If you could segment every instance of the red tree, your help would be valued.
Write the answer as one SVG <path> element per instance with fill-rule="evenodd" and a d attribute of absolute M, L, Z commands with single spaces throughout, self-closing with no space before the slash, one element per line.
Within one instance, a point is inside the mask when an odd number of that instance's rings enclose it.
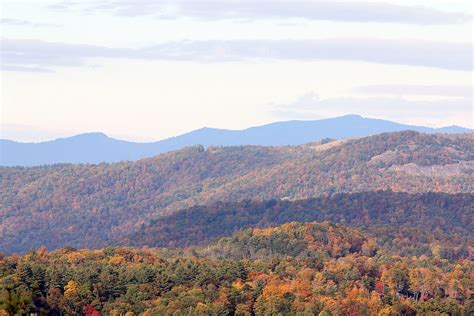
<path fill-rule="evenodd" d="M 83 310 L 85 311 L 84 312 L 85 316 L 100 316 L 100 312 L 99 312 L 90 304 L 86 305 Z"/>

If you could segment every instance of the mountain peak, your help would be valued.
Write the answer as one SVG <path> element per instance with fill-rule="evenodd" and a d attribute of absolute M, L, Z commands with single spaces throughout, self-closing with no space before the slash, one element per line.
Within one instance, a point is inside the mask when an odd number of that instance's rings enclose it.
<path fill-rule="evenodd" d="M 86 133 L 79 134 L 68 138 L 110 138 L 105 133 L 101 132 L 88 132 Z"/>
<path fill-rule="evenodd" d="M 336 118 L 336 119 L 339 118 L 350 118 L 359 119 L 363 119 L 365 118 L 360 115 L 356 114 L 349 114 L 347 115 L 341 116 Z"/>

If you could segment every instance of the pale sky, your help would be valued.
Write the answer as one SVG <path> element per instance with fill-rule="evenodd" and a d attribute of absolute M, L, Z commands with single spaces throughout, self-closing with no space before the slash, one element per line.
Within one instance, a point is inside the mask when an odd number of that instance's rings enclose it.
<path fill-rule="evenodd" d="M 104 132 L 110 136 L 128 140 L 147 141 L 159 140 L 203 127 L 240 129 L 272 122 L 296 119 L 307 120 L 354 114 L 406 123 L 436 127 L 455 125 L 473 128 L 473 0 L 294 1 L 246 0 L 234 1 L 146 0 L 2 0 L 0 6 L 1 68 L 1 138 L 23 141 L 41 141 L 87 132 Z"/>

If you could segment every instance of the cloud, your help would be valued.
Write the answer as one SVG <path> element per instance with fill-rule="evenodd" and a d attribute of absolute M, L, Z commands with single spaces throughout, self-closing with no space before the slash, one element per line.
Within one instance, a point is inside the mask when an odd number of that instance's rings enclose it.
<path fill-rule="evenodd" d="M 40 27 L 58 27 L 62 26 L 58 24 L 47 23 L 37 22 L 33 22 L 25 20 L 8 18 L 2 18 L 0 19 L 0 23 L 1 25 L 12 26 L 18 26 L 35 27 L 33 28 Z"/>
<path fill-rule="evenodd" d="M 302 40 L 274 40 L 188 41 L 170 42 L 139 49 L 117 48 L 112 48 L 90 45 L 73 44 L 46 42 L 38 40 L 6 39 L 1 39 L 2 49 L 1 54 L 3 67 L 17 67 L 50 68 L 56 66 L 87 66 L 87 59 L 96 58 L 123 58 L 147 60 L 160 60 L 216 62 L 276 60 L 311 61 L 330 60 L 354 61 L 386 64 L 420 66 L 430 67 L 454 70 L 472 70 L 472 48 L 470 44 L 404 40 L 368 39 L 369 38 L 353 39 L 336 38 L 332 39 Z"/>
<path fill-rule="evenodd" d="M 47 73 L 51 73 L 55 71 L 51 71 L 53 70 L 43 68 L 35 67 L 22 66 L 8 65 L 4 65 L 2 64 L 0 69 L 3 71 L 22 72 L 28 72 Z"/>
<path fill-rule="evenodd" d="M 407 6 L 384 2 L 366 1 L 316 1 L 264 0 L 260 1 L 250 0 L 203 1 L 183 0 L 167 0 L 143 1 L 121 0 L 88 2 L 85 6 L 80 2 L 64 1 L 51 7 L 62 10 L 83 8 L 88 13 L 105 12 L 121 16 L 152 16 L 163 19 L 190 18 L 209 20 L 229 20 L 241 19 L 245 20 L 272 19 L 293 19 L 322 20 L 352 22 L 367 22 L 396 23 L 428 25 L 462 23 L 472 21 L 472 16 L 466 13 L 446 12 L 421 6 Z"/>
<path fill-rule="evenodd" d="M 430 95 L 434 96 L 461 97 L 472 98 L 474 93 L 474 86 L 445 85 L 371 85 L 357 88 L 357 91 L 362 93 L 369 94 L 403 95 L 422 95 L 426 96 Z"/>
<path fill-rule="evenodd" d="M 445 125 L 451 124 L 454 122 L 461 122 L 467 126 L 472 126 L 472 98 L 454 98 L 438 100 L 412 100 L 402 97 L 359 97 L 355 96 L 345 97 L 338 97 L 322 99 L 314 92 L 309 92 L 290 103 L 273 105 L 270 110 L 272 115 L 280 119 L 311 119 L 323 117 L 332 117 L 349 113 L 381 118 L 403 121 L 414 121 L 426 123 L 441 122 Z"/>
<path fill-rule="evenodd" d="M 125 56 L 129 50 L 119 49 L 112 49 L 104 47 L 90 45 L 76 44 L 71 44 L 52 42 L 47 42 L 39 40 L 11 39 L 1 39 L 1 44 L 2 70 L 15 70 L 15 66 L 19 69 L 41 69 L 46 71 L 55 66 L 86 66 L 86 59 L 90 58 L 107 57 L 111 58 Z"/>

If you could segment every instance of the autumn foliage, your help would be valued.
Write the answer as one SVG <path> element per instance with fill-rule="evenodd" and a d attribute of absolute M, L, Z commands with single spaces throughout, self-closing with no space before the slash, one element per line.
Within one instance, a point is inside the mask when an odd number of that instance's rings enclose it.
<path fill-rule="evenodd" d="M 387 190 L 411 193 L 441 192 L 450 193 L 472 193 L 474 189 L 472 184 L 474 152 L 474 135 L 429 135 L 406 131 L 384 134 L 341 142 L 290 147 L 268 147 L 248 146 L 216 148 L 193 147 L 134 162 L 91 165 L 60 165 L 25 168 L 0 168 L 0 248 L 7 252 L 18 251 L 23 252 L 43 244 L 52 249 L 68 245 L 76 247 L 103 247 L 137 230 L 154 218 L 196 205 L 209 205 L 219 201 L 234 202 L 245 200 L 299 200 L 335 194 Z"/>
<path fill-rule="evenodd" d="M 404 315 L 425 314 L 470 315 L 474 310 L 471 299 L 473 292 L 472 284 L 473 266 L 469 259 L 447 260 L 436 255 L 404 256 L 394 254 L 377 239 L 355 230 L 329 222 L 297 223 L 292 222 L 276 227 L 241 231 L 231 237 L 223 238 L 208 246 L 183 250 L 157 249 L 107 248 L 100 250 L 75 250 L 66 248 L 51 252 L 45 250 L 31 251 L 22 257 L 15 255 L 2 257 L 0 261 L 0 283 L 4 288 L 1 301 L 4 310 L 20 304 L 24 312 L 76 315 L 317 315 Z M 8 298 L 11 293 L 23 297 L 15 301 Z"/>

